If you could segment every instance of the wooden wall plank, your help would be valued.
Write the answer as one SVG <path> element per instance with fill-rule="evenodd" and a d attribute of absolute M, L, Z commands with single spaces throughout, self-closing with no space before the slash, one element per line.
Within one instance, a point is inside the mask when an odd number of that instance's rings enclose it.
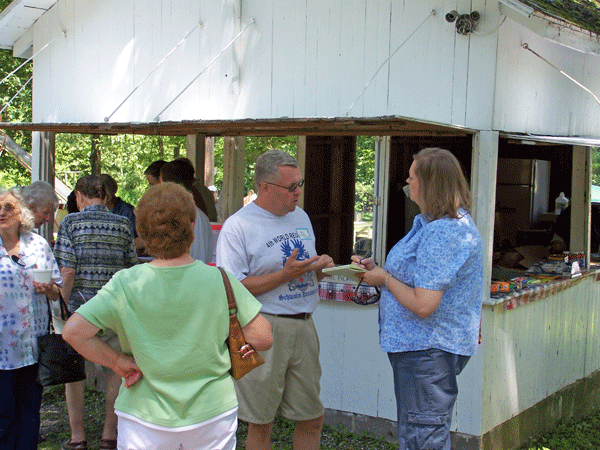
<path fill-rule="evenodd" d="M 593 135 L 594 124 L 600 119 L 600 108 L 591 95 L 561 74 L 558 70 L 522 47 L 522 43 L 527 43 L 529 47 L 556 67 L 575 77 L 593 92 L 600 92 L 600 78 L 589 75 L 600 70 L 600 59 L 557 44 L 523 28 L 508 18 L 499 29 L 497 75 L 496 103 L 494 107 L 494 129 L 519 130 L 527 133 L 557 135 Z"/>
<path fill-rule="evenodd" d="M 242 88 L 240 92 L 236 116 L 247 114 L 253 117 L 264 117 L 271 114 L 273 99 L 273 69 L 272 64 L 274 40 L 274 23 L 278 21 L 275 12 L 281 2 L 275 2 L 271 0 L 265 0 L 261 2 L 244 2 L 242 21 L 245 25 L 255 18 L 256 22 L 249 30 L 242 40 L 244 46 L 241 73 Z M 278 59 L 277 66 L 285 67 L 289 62 L 285 59 Z M 256 64 L 257 60 L 263 62 Z M 295 5 L 301 2 L 294 2 Z"/>
<path fill-rule="evenodd" d="M 315 38 L 311 45 L 315 46 L 311 49 L 314 54 L 316 64 L 309 76 L 314 79 L 315 90 L 311 92 L 307 90 L 305 95 L 314 95 L 316 110 L 310 115 L 323 114 L 330 117 L 337 115 L 340 93 L 338 88 L 341 71 L 340 55 L 341 35 L 340 29 L 342 4 L 340 0 L 333 0 L 329 2 L 324 2 L 317 0 L 309 0 L 309 14 L 307 19 L 309 36 L 313 34 Z"/>
<path fill-rule="evenodd" d="M 586 351 L 598 338 L 599 329 L 587 318 L 597 310 L 596 301 L 589 300 L 598 293 L 598 284 L 592 276 L 567 290 L 509 311 L 504 311 L 501 305 L 484 308 L 486 318 L 484 332 L 484 362 L 482 434 L 563 388 L 596 370 L 586 366 L 588 359 Z"/>
<path fill-rule="evenodd" d="M 271 100 L 270 111 L 274 117 L 293 117 L 297 108 L 301 108 L 305 99 L 302 94 L 304 87 L 306 36 L 307 31 L 306 12 L 306 5 L 302 2 L 296 2 L 289 4 L 275 1 L 273 5 L 271 62 L 272 72 L 270 95 Z"/>
<path fill-rule="evenodd" d="M 39 48 L 52 38 L 51 27 L 67 27 L 67 44 L 53 47 L 48 55 L 36 57 L 37 87 L 52 83 L 53 89 L 34 88 L 35 118 L 55 122 L 99 122 L 113 109 L 195 23 L 202 19 L 204 27 L 119 111 L 114 121 L 149 121 L 184 88 L 190 77 L 204 68 L 253 17 L 257 23 L 164 114 L 162 120 L 291 117 L 343 117 L 378 68 L 428 16 L 432 8 L 437 10 L 379 73 L 351 115 L 392 115 L 477 128 L 553 134 L 593 135 L 600 127 L 600 109 L 591 96 L 521 47 L 521 41 L 528 41 L 563 69 L 579 78 L 593 90 L 600 91 L 600 59 L 560 46 L 533 34 L 509 19 L 501 21 L 496 5 L 483 0 L 472 1 L 414 2 L 364 0 L 342 4 L 341 0 L 293 2 L 254 1 L 217 3 L 168 0 L 154 2 L 140 0 L 93 2 L 89 0 L 62 0 L 34 25 L 35 47 Z M 482 13 L 481 34 L 457 36 L 453 24 L 447 23 L 442 15 L 452 6 L 466 11 L 477 8 Z"/>
<path fill-rule="evenodd" d="M 388 101 L 389 65 L 386 61 L 390 55 L 391 4 L 377 0 L 365 0 L 364 42 L 361 47 L 363 53 L 361 67 L 355 69 L 356 76 L 360 75 L 360 82 L 356 89 L 349 98 L 350 102 L 348 105 L 341 104 L 341 109 L 350 116 L 374 116 L 379 111 L 387 109 Z M 356 105 L 349 111 L 355 101 Z"/>
<path fill-rule="evenodd" d="M 592 172 L 591 163 L 591 150 L 589 147 L 573 146 L 573 166 L 571 182 L 571 191 L 570 208 L 571 214 L 570 247 L 569 251 L 576 252 L 584 252 L 586 255 L 586 262 L 589 267 L 590 247 L 591 221 L 590 213 L 591 207 L 591 195 L 590 188 L 592 180 L 591 177 Z"/>

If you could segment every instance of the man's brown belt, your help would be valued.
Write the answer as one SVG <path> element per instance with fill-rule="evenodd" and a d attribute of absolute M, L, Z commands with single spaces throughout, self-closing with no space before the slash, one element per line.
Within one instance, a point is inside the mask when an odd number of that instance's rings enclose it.
<path fill-rule="evenodd" d="M 273 314 L 279 317 L 293 319 L 307 320 L 308 319 L 312 316 L 312 313 L 299 313 L 295 314 Z"/>

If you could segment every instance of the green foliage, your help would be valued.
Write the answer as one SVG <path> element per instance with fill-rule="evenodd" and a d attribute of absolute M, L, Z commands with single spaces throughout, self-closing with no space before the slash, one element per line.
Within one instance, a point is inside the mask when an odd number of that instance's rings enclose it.
<path fill-rule="evenodd" d="M 600 6 L 598 0 L 523 0 L 523 2 L 535 9 L 550 15 L 561 17 L 568 21 L 572 22 L 579 25 L 585 29 L 597 34 L 600 33 Z"/>
<path fill-rule="evenodd" d="M 31 179 L 29 172 L 23 167 L 7 152 L 0 152 L 0 186 L 10 187 L 16 185 L 28 185 Z M 0 121 L 11 122 L 31 122 L 32 118 L 31 97 L 32 82 L 30 82 L 2 113 Z M 4 108 L 8 103 L 27 82 L 32 75 L 32 64 L 28 63 L 0 85 L 0 109 Z M 25 60 L 14 58 L 9 50 L 0 50 L 0 79 L 2 79 L 25 61 Z M 31 133 L 14 130 L 6 132 L 15 142 L 25 149 L 31 149 Z M 10 4 L 12 0 L 0 0 L 0 10 L 4 9 Z M 0 135 L 0 149 L 2 140 Z"/>
<path fill-rule="evenodd" d="M 371 136 L 358 136 L 356 143 L 356 172 L 355 195 L 355 212 L 366 213 L 373 213 L 374 184 L 375 162 L 375 137 Z"/>
<path fill-rule="evenodd" d="M 255 190 L 253 179 L 256 159 L 264 152 L 271 149 L 278 149 L 286 152 L 295 157 L 297 156 L 297 143 L 296 136 L 286 136 L 280 137 L 265 136 L 261 137 L 246 137 L 245 162 L 245 172 L 244 191 L 247 192 L 251 189 Z M 223 152 L 224 142 L 223 138 L 215 138 L 214 151 L 214 161 L 216 173 L 215 176 L 215 185 L 220 192 L 222 188 L 223 164 Z"/>
<path fill-rule="evenodd" d="M 100 150 L 101 156 L 102 173 L 110 174 L 116 180 L 119 187 L 118 196 L 135 206 L 148 187 L 144 173 L 145 169 L 155 160 L 162 159 L 169 161 L 178 156 L 185 156 L 186 137 L 139 136 L 135 135 L 106 135 L 97 137 L 97 144 Z M 91 166 L 90 157 L 92 145 L 92 135 L 60 134 L 56 138 L 56 174 L 71 188 L 80 176 L 91 173 Z"/>
<path fill-rule="evenodd" d="M 17 162 L 10 154 L 4 153 L 0 159 L 0 186 L 8 188 L 17 185 L 21 185 L 21 186 L 30 184 L 30 173 L 17 163 Z"/>
<path fill-rule="evenodd" d="M 600 148 L 594 147 L 592 150 L 592 184 L 600 187 Z"/>
<path fill-rule="evenodd" d="M 8 105 L 2 113 L 2 121 L 11 122 L 31 122 L 31 82 L 24 89 L 8 106 L 10 99 L 16 94 L 32 75 L 32 68 L 30 62 L 0 85 L 0 109 Z M 3 151 L 0 157 L 0 185 L 8 187 L 15 185 L 25 185 L 30 183 L 30 175 L 28 171 L 17 163 L 9 153 Z M 0 79 L 2 79 L 20 65 L 24 61 L 12 57 L 9 50 L 0 50 Z M 22 147 L 27 149 L 31 149 L 31 133 L 19 131 L 9 131 L 7 134 Z M 0 148 L 2 148 L 2 139 L 0 135 Z"/>

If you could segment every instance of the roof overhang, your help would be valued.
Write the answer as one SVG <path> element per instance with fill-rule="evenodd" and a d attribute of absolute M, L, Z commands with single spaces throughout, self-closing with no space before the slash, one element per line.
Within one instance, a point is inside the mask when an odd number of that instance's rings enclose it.
<path fill-rule="evenodd" d="M 198 134 L 209 136 L 263 136 L 308 135 L 395 135 L 449 136 L 473 134 L 475 130 L 457 126 L 418 121 L 396 116 L 367 118 L 294 118 L 188 121 L 172 122 L 124 123 L 0 123 L 0 129 L 62 133 L 97 134 L 127 134 L 179 136 Z"/>
<path fill-rule="evenodd" d="M 539 135 L 516 133 L 507 133 L 501 132 L 500 137 L 507 139 L 518 141 L 523 144 L 528 145 L 544 144 L 565 145 L 593 147 L 600 147 L 600 137 L 577 137 L 561 136 Z"/>
<path fill-rule="evenodd" d="M 0 48 L 13 50 L 13 55 L 17 57 L 31 57 L 32 35 L 31 31 L 34 23 L 48 10 L 58 1 L 56 0 L 13 0 L 0 14 Z"/>
<path fill-rule="evenodd" d="M 433 136 L 463 136 L 476 133 L 478 130 L 452 125 L 421 121 L 395 116 L 366 118 L 294 118 L 223 120 L 167 122 L 133 123 L 16 123 L 0 122 L 0 130 L 13 130 L 79 134 L 115 135 L 120 134 L 178 136 L 197 134 L 208 136 L 272 136 L 301 135 L 310 136 L 322 135 Z M 514 140 L 526 145 L 546 144 L 553 145 L 575 145 L 593 147 L 600 147 L 600 137 L 554 136 L 499 131 L 499 136 L 504 139 Z"/>
<path fill-rule="evenodd" d="M 600 54 L 600 37 L 594 33 L 565 20 L 536 11 L 527 5 L 516 0 L 499 0 L 499 4 L 500 12 L 514 21 L 518 23 L 544 38 L 554 41 L 560 44 L 579 51 L 596 54 Z"/>

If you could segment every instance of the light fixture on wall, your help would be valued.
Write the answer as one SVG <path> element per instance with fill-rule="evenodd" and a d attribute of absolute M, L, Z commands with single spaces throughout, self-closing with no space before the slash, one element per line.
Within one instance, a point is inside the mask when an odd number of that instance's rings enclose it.
<path fill-rule="evenodd" d="M 466 35 L 474 31 L 476 23 L 481 17 L 479 11 L 474 11 L 469 14 L 460 14 L 455 10 L 453 10 L 448 13 L 445 16 L 446 21 L 451 23 L 456 22 L 455 26 L 458 33 L 462 35 Z"/>

